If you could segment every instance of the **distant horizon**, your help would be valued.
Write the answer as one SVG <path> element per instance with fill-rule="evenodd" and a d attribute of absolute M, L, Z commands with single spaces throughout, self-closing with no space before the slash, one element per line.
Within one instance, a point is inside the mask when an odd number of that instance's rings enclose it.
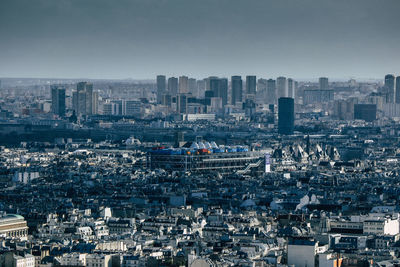
<path fill-rule="evenodd" d="M 247 73 L 262 77 L 268 76 L 273 77 L 284 76 L 302 80 L 310 76 L 317 77 L 325 76 L 342 79 L 353 77 L 372 77 L 376 79 L 396 70 L 400 73 L 400 55 L 399 51 L 400 37 L 398 33 L 400 0 L 379 1 L 375 0 L 304 0 L 300 1 L 286 0 L 128 0 L 39 0 L 1 0 L 0 5 L 0 77 L 85 77 L 115 79 L 152 79 L 159 73 L 174 76 L 192 73 L 199 77 L 207 77 L 210 73 L 222 77 L 238 73 Z"/>
<path fill-rule="evenodd" d="M 81 77 L 30 77 L 28 76 L 24 77 L 20 76 L 10 77 L 0 77 L 0 80 L 12 79 L 15 80 L 21 79 L 44 80 L 87 80 L 110 81 L 149 81 L 156 82 L 156 76 L 153 78 L 103 78 Z M 287 76 L 283 75 L 268 77 L 270 76 L 261 76 L 255 75 L 258 81 L 259 78 L 264 79 L 275 79 L 280 76 L 293 79 L 299 82 L 318 82 L 318 79 L 322 77 L 327 77 L 329 80 L 329 82 L 345 82 L 349 81 L 353 79 L 358 82 L 378 81 L 384 81 L 384 76 L 381 78 L 365 78 L 351 76 L 347 78 L 345 77 L 339 78 L 337 77 L 321 76 L 310 78 L 298 78 L 291 76 Z M 189 78 L 194 78 L 197 80 L 202 80 L 213 76 L 221 78 L 227 78 L 229 79 L 233 76 L 241 76 L 244 81 L 247 75 L 253 75 L 255 74 L 248 74 L 244 75 L 236 74 L 227 76 L 219 75 L 221 76 L 211 74 L 205 77 L 201 77 L 191 76 L 186 74 L 180 75 L 173 75 L 157 74 L 160 75 L 165 75 L 167 79 L 171 77 L 179 78 L 181 76 L 186 76 Z M 393 73 L 389 73 L 395 76 L 400 76 Z"/>

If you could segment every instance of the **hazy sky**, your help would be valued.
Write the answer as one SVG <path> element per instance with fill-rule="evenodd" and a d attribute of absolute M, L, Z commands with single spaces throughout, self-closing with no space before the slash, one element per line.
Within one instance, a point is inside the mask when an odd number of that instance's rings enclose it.
<path fill-rule="evenodd" d="M 104 0 L 0 0 L 0 77 L 119 78 L 153 78 L 157 74 L 203 77 L 214 75 L 224 76 L 254 74 L 267 78 L 282 75 L 290 76 L 298 79 L 324 76 L 340 78 L 357 77 L 381 78 L 386 73 L 400 74 L 400 0 Z"/>

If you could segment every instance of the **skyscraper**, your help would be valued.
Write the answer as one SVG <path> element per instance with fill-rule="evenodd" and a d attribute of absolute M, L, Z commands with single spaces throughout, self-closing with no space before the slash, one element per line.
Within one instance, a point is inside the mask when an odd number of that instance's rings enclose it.
<path fill-rule="evenodd" d="M 269 79 L 267 82 L 267 96 L 266 103 L 271 104 L 276 104 L 277 100 L 276 89 L 276 81 L 272 79 Z"/>
<path fill-rule="evenodd" d="M 188 77 L 186 76 L 180 76 L 179 79 L 179 92 L 180 94 L 184 94 L 189 92 L 188 89 Z"/>
<path fill-rule="evenodd" d="M 87 83 L 85 92 L 86 94 L 85 98 L 86 102 L 86 115 L 92 115 L 93 113 L 93 84 L 91 83 Z"/>
<path fill-rule="evenodd" d="M 197 88 L 198 90 L 197 86 L 196 79 L 192 78 L 189 78 L 188 81 L 188 90 L 190 94 L 191 92 L 192 96 L 196 96 L 197 94 Z"/>
<path fill-rule="evenodd" d="M 295 89 L 296 91 L 295 81 L 293 79 L 289 78 L 287 79 L 288 87 L 288 97 L 295 99 Z"/>
<path fill-rule="evenodd" d="M 241 76 L 232 76 L 231 79 L 231 86 L 232 88 L 231 93 L 232 91 L 231 98 L 231 104 L 234 105 L 239 102 L 242 102 L 242 93 L 243 91 L 242 80 Z"/>
<path fill-rule="evenodd" d="M 91 115 L 93 112 L 93 84 L 91 83 L 84 82 L 81 82 L 77 83 L 77 89 L 73 94 L 73 108 L 75 111 L 76 115 Z"/>
<path fill-rule="evenodd" d="M 256 93 L 256 76 L 246 76 L 246 93 L 249 94 L 255 95 Z"/>
<path fill-rule="evenodd" d="M 326 77 L 320 77 L 319 80 L 319 89 L 322 90 L 327 90 L 329 89 L 329 85 L 328 78 Z"/>
<path fill-rule="evenodd" d="M 77 109 L 76 113 L 79 115 L 86 115 L 86 91 L 78 91 L 77 97 Z"/>
<path fill-rule="evenodd" d="M 276 82 L 277 88 L 277 97 L 279 98 L 284 97 L 288 97 L 288 86 L 286 77 L 278 77 Z"/>
<path fill-rule="evenodd" d="M 181 114 L 183 114 L 187 113 L 187 104 L 188 102 L 187 95 L 183 94 L 179 94 L 177 97 L 177 112 Z"/>
<path fill-rule="evenodd" d="M 397 76 L 395 82 L 396 82 L 395 86 L 396 90 L 395 91 L 395 95 L 396 103 L 400 103 L 400 76 Z"/>
<path fill-rule="evenodd" d="M 293 134 L 294 128 L 294 98 L 283 97 L 278 99 L 278 133 L 280 134 L 289 135 Z"/>
<path fill-rule="evenodd" d="M 98 108 L 99 110 L 98 105 L 99 93 L 97 92 L 93 92 L 92 110 L 92 114 L 98 114 Z"/>
<path fill-rule="evenodd" d="M 389 103 L 393 103 L 395 98 L 395 76 L 391 74 L 389 74 L 385 76 L 385 81 L 384 90 L 386 97 L 386 102 Z"/>
<path fill-rule="evenodd" d="M 215 76 L 211 76 L 205 79 L 206 83 L 206 91 L 211 90 L 210 87 L 210 83 L 211 79 L 215 79 L 219 78 Z"/>
<path fill-rule="evenodd" d="M 219 97 L 219 89 L 220 91 L 219 84 L 219 78 L 215 77 L 213 77 L 209 79 L 210 87 L 210 91 L 214 92 L 213 93 L 214 98 L 215 97 Z"/>
<path fill-rule="evenodd" d="M 222 99 L 222 105 L 226 105 L 227 104 L 228 96 L 228 80 L 225 78 L 216 78 L 212 77 L 214 78 L 210 78 L 210 89 L 213 93 L 214 98 L 215 97 L 218 97 Z"/>
<path fill-rule="evenodd" d="M 220 81 L 220 97 L 222 98 L 222 102 L 223 106 L 227 105 L 228 103 L 228 79 L 226 78 L 221 78 Z"/>
<path fill-rule="evenodd" d="M 51 85 L 51 94 L 52 104 L 51 108 L 52 112 L 53 113 L 61 117 L 65 116 L 66 102 L 66 90 L 64 86 L 56 85 Z"/>
<path fill-rule="evenodd" d="M 257 81 L 257 86 L 255 98 L 255 102 L 260 104 L 264 104 L 266 103 L 267 95 L 267 90 L 266 92 L 267 84 L 267 79 L 259 78 Z"/>
<path fill-rule="evenodd" d="M 157 82 L 157 103 L 161 103 L 162 96 L 166 93 L 166 76 L 162 75 L 158 75 L 156 78 Z"/>
<path fill-rule="evenodd" d="M 174 77 L 170 77 L 168 80 L 168 91 L 171 96 L 176 96 L 178 92 L 178 78 Z"/>
<path fill-rule="evenodd" d="M 198 95 L 196 96 L 199 98 L 204 98 L 205 94 L 206 86 L 206 82 L 203 78 L 203 80 L 197 80 Z"/>

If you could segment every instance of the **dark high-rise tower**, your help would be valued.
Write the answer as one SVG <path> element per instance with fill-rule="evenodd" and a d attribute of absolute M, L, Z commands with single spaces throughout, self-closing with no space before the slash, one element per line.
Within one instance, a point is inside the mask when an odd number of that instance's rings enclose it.
<path fill-rule="evenodd" d="M 267 96 L 266 103 L 271 104 L 276 104 L 277 100 L 276 83 L 276 81 L 272 79 L 269 79 L 267 82 Z"/>
<path fill-rule="evenodd" d="M 214 97 L 220 97 L 222 100 L 222 104 L 225 105 L 227 104 L 228 96 L 228 80 L 225 78 L 216 78 L 212 77 L 214 78 L 210 78 L 210 89 L 213 93 Z"/>
<path fill-rule="evenodd" d="M 86 86 L 86 94 L 85 98 L 86 102 L 86 114 L 88 115 L 92 115 L 93 113 L 93 84 L 91 83 L 87 83 Z"/>
<path fill-rule="evenodd" d="M 256 93 L 256 76 L 246 76 L 246 92 L 247 94 L 251 94 L 255 95 Z"/>
<path fill-rule="evenodd" d="M 162 97 L 166 92 L 166 77 L 163 75 L 158 75 L 157 78 L 157 103 L 161 103 Z"/>
<path fill-rule="evenodd" d="M 51 106 L 52 113 L 56 114 L 61 117 L 65 116 L 66 102 L 66 90 L 64 86 L 56 85 L 51 85 L 51 90 L 52 108 Z"/>
<path fill-rule="evenodd" d="M 293 134 L 294 128 L 294 98 L 283 97 L 278 99 L 278 133 L 288 135 Z"/>
<path fill-rule="evenodd" d="M 214 98 L 215 97 L 219 97 L 220 83 L 219 78 L 215 77 L 213 77 L 209 79 L 210 87 L 210 91 L 214 92 L 213 93 Z"/>
<path fill-rule="evenodd" d="M 395 76 L 391 74 L 389 74 L 385 76 L 385 83 L 384 88 L 385 86 L 386 102 L 389 103 L 393 103 L 395 98 Z"/>
<path fill-rule="evenodd" d="M 228 79 L 226 78 L 221 78 L 220 81 L 220 97 L 222 98 L 222 102 L 223 106 L 227 105 L 228 103 Z"/>
<path fill-rule="evenodd" d="M 354 104 L 354 119 L 357 119 L 364 120 L 368 122 L 372 122 L 372 121 L 376 120 L 377 107 L 376 104 Z"/>
<path fill-rule="evenodd" d="M 243 89 L 241 76 L 232 76 L 231 79 L 231 88 L 232 86 L 231 95 L 231 103 L 232 105 L 236 105 L 237 102 L 242 102 L 242 95 Z"/>
<path fill-rule="evenodd" d="M 326 77 L 320 77 L 319 80 L 319 89 L 322 90 L 327 90 L 329 89 L 329 85 L 328 78 Z"/>
<path fill-rule="evenodd" d="M 73 108 L 75 111 L 76 115 L 86 115 L 86 86 L 87 82 L 81 82 L 77 83 L 77 88 L 76 95 L 74 92 L 73 97 Z"/>
<path fill-rule="evenodd" d="M 91 83 L 84 82 L 80 82 L 78 83 L 77 84 L 77 89 L 73 94 L 73 110 L 74 108 L 76 114 L 79 115 L 91 115 L 93 112 L 93 84 Z"/>
<path fill-rule="evenodd" d="M 395 92 L 395 98 L 396 102 L 395 100 L 396 103 L 400 103 L 400 76 L 398 76 L 396 77 Z"/>
<path fill-rule="evenodd" d="M 187 107 L 188 99 L 186 94 L 178 94 L 177 99 L 177 112 L 181 114 L 183 114 L 187 113 Z"/>

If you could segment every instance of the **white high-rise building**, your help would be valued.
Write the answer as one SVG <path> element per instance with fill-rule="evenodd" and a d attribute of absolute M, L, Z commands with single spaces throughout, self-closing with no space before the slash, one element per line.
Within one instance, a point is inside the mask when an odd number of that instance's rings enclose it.
<path fill-rule="evenodd" d="M 188 77 L 186 76 L 180 76 L 179 79 L 179 92 L 180 94 L 184 94 L 189 92 Z"/>
<path fill-rule="evenodd" d="M 288 83 L 286 77 L 278 77 L 276 81 L 277 95 L 278 99 L 282 97 L 289 97 L 288 90 Z"/>
<path fill-rule="evenodd" d="M 288 87 L 288 97 L 295 99 L 296 89 L 296 84 L 294 80 L 290 78 L 287 79 Z"/>

